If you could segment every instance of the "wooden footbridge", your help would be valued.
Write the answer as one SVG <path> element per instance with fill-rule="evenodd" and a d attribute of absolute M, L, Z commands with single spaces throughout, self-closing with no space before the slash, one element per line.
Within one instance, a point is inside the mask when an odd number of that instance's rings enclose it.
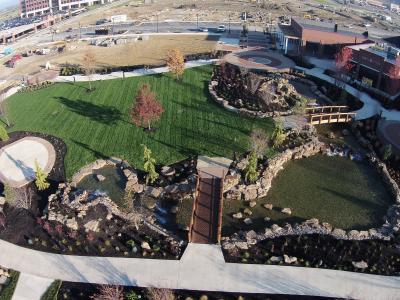
<path fill-rule="evenodd" d="M 341 123 L 346 123 L 351 121 L 355 119 L 356 113 L 354 112 L 349 112 L 349 106 L 317 106 L 315 107 L 310 107 L 306 108 L 307 117 L 309 124 L 316 125 L 322 124 Z"/>
<path fill-rule="evenodd" d="M 213 167 L 198 168 L 198 174 L 197 185 L 189 231 L 189 242 L 205 244 L 215 244 L 220 243 L 221 236 L 222 222 L 223 194 L 223 184 L 226 172 L 225 168 L 211 166 Z"/>

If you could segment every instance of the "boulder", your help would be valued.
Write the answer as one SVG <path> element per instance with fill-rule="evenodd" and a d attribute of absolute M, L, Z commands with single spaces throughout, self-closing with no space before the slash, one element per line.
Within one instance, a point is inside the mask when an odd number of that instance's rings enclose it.
<path fill-rule="evenodd" d="M 175 175 L 175 169 L 169 166 L 164 166 L 163 168 L 162 166 L 161 173 L 162 175 L 167 177 Z"/>
<path fill-rule="evenodd" d="M 4 205 L 6 201 L 5 197 L 1 196 L 0 197 L 0 206 L 3 206 Z"/>
<path fill-rule="evenodd" d="M 257 198 L 257 187 L 255 186 L 248 186 L 243 192 L 243 196 L 245 201 L 249 201 Z"/>
<path fill-rule="evenodd" d="M 101 219 L 97 220 L 92 220 L 88 222 L 85 224 L 84 225 L 85 231 L 87 232 L 91 231 L 92 232 L 99 232 L 99 227 Z"/>
<path fill-rule="evenodd" d="M 294 257 L 292 257 L 285 254 L 284 255 L 284 262 L 287 264 L 291 264 L 297 262 L 297 257 L 292 256 Z"/>
<path fill-rule="evenodd" d="M 235 242 L 235 245 L 238 249 L 243 250 L 247 250 L 248 248 L 248 244 L 245 242 Z"/>
<path fill-rule="evenodd" d="M 264 217 L 264 221 L 266 222 L 270 222 L 271 220 L 271 218 L 269 217 Z"/>
<path fill-rule="evenodd" d="M 271 262 L 274 263 L 279 263 L 283 261 L 283 258 L 280 256 L 272 256 L 270 259 Z"/>
<path fill-rule="evenodd" d="M 285 214 L 290 215 L 292 214 L 292 212 L 290 208 L 284 208 L 280 211 Z"/>
<path fill-rule="evenodd" d="M 65 225 L 70 229 L 75 231 L 78 230 L 79 226 L 78 223 L 75 218 L 70 218 L 72 219 L 67 219 L 66 223 Z"/>
<path fill-rule="evenodd" d="M 157 188 L 149 186 L 146 189 L 146 190 L 145 194 L 154 198 L 159 198 L 161 195 L 163 191 L 163 189 L 161 188 Z"/>
<path fill-rule="evenodd" d="M 251 208 L 255 207 L 257 203 L 255 202 L 257 201 L 250 201 L 249 204 L 250 208 Z"/>
<path fill-rule="evenodd" d="M 236 219 L 242 219 L 243 218 L 243 214 L 240 212 L 236 213 L 231 216 Z"/>
<path fill-rule="evenodd" d="M 179 209 L 179 207 L 177 206 L 173 206 L 170 211 L 173 215 L 174 214 L 178 213 Z"/>
<path fill-rule="evenodd" d="M 148 242 L 144 241 L 141 243 L 141 248 L 147 250 L 151 250 L 151 248 Z"/>
<path fill-rule="evenodd" d="M 95 177 L 97 181 L 101 182 L 105 180 L 106 178 L 106 177 L 100 174 L 96 174 Z"/>
<path fill-rule="evenodd" d="M 273 204 L 269 203 L 265 204 L 264 203 L 263 207 L 269 210 L 272 210 L 273 208 Z"/>
<path fill-rule="evenodd" d="M 368 268 L 368 264 L 364 261 L 356 262 L 353 261 L 352 263 L 355 268 L 360 269 L 364 269 Z"/>
<path fill-rule="evenodd" d="M 245 217 L 244 222 L 246 225 L 250 225 L 254 223 L 253 222 L 250 218 L 246 218 Z"/>
<path fill-rule="evenodd" d="M 244 214 L 248 215 L 249 216 L 253 215 L 252 214 L 252 212 L 249 208 L 245 208 L 244 210 Z"/>
<path fill-rule="evenodd" d="M 336 228 L 332 231 L 332 235 L 337 238 L 343 238 L 347 237 L 346 231 L 342 229 Z"/>

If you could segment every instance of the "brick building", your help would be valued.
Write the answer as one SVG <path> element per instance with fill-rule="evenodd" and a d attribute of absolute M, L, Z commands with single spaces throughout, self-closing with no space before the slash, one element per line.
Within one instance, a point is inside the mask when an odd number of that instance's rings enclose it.
<path fill-rule="evenodd" d="M 277 38 L 283 47 L 285 54 L 289 53 L 297 55 L 312 55 L 321 57 L 324 56 L 328 56 L 332 57 L 341 47 L 349 45 L 360 44 L 368 41 L 368 38 L 364 35 L 339 29 L 338 25 L 334 23 L 312 21 L 293 17 L 289 24 L 280 24 L 277 33 Z"/>
<path fill-rule="evenodd" d="M 101 4 L 110 3 L 114 1 L 115 0 L 58 0 L 58 9 L 61 10 L 67 10 L 79 8 L 96 4 Z"/>
<path fill-rule="evenodd" d="M 387 45 L 376 45 L 372 46 L 349 46 L 352 50 L 352 63 L 354 64 L 353 73 L 354 78 L 366 85 L 384 92 L 391 96 L 397 96 L 400 92 L 400 66 L 398 65 L 400 52 L 400 49 L 395 48 Z"/>

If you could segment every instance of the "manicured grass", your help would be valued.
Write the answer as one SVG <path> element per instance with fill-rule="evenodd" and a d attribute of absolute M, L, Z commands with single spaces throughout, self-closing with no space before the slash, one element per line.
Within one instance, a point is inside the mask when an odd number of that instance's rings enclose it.
<path fill-rule="evenodd" d="M 19 272 L 13 271 L 11 271 L 11 273 L 10 282 L 4 287 L 0 293 L 0 300 L 11 300 L 13 296 L 15 289 L 16 288 L 19 276 Z"/>
<path fill-rule="evenodd" d="M 376 171 L 366 163 L 354 162 L 348 159 L 337 157 L 328 157 L 319 155 L 313 157 L 289 162 L 273 182 L 271 189 L 266 197 L 257 200 L 257 206 L 251 209 L 253 213 L 251 217 L 256 228 L 263 228 L 274 223 L 282 224 L 299 222 L 312 218 L 317 218 L 322 222 L 327 222 L 336 227 L 347 229 L 365 229 L 384 224 L 383 217 L 393 200 L 385 189 L 382 181 Z M 233 227 L 238 227 L 246 228 L 242 221 L 236 221 L 231 217 L 232 213 L 242 210 L 248 206 L 242 201 L 225 201 L 224 210 L 224 234 L 230 234 Z M 271 203 L 275 206 L 272 212 L 261 206 L 265 203 Z M 280 212 L 282 208 L 291 208 L 293 214 L 289 216 Z M 270 222 L 263 221 L 266 216 L 271 218 Z"/>
<path fill-rule="evenodd" d="M 206 155 L 232 157 L 234 151 L 241 152 L 247 150 L 249 134 L 253 128 L 260 127 L 269 132 L 273 126 L 272 120 L 257 120 L 243 117 L 227 111 L 219 107 L 209 99 L 207 87 L 211 75 L 212 67 L 207 66 L 186 70 L 183 82 L 177 82 L 168 74 L 107 81 L 95 83 L 96 91 L 92 93 L 86 93 L 87 83 L 59 84 L 34 92 L 15 95 L 7 101 L 13 126 L 12 131 L 25 130 L 47 133 L 61 138 L 66 142 L 68 149 L 65 161 L 67 176 L 71 177 L 78 169 L 100 157 L 116 156 L 126 159 L 134 166 L 142 167 L 142 148 L 139 144 L 145 144 L 150 147 L 159 163 L 166 164 L 181 160 L 189 155 L 202 154 Z M 149 134 L 131 124 L 129 115 L 129 111 L 139 86 L 145 82 L 150 84 L 164 107 L 165 112 L 156 126 L 157 132 Z"/>
<path fill-rule="evenodd" d="M 49 287 L 46 292 L 42 295 L 41 300 L 57 300 L 59 291 L 61 287 L 62 283 L 60 280 L 55 280 Z"/>

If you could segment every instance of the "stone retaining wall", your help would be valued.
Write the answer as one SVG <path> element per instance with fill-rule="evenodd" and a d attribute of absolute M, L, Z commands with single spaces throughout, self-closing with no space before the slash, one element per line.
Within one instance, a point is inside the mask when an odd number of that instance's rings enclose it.
<path fill-rule="evenodd" d="M 211 98 L 218 104 L 228 110 L 245 116 L 260 118 L 265 118 L 281 116 L 285 116 L 293 114 L 294 113 L 290 110 L 286 112 L 268 112 L 264 113 L 262 112 L 249 110 L 244 108 L 237 108 L 229 104 L 229 102 L 223 98 L 217 95 L 217 91 L 216 93 L 215 88 L 218 84 L 218 81 L 211 81 L 208 87 Z"/>
<path fill-rule="evenodd" d="M 319 234 L 326 234 L 338 239 L 353 240 L 378 239 L 390 240 L 394 232 L 400 231 L 400 190 L 397 184 L 391 177 L 384 163 L 380 161 L 374 153 L 370 153 L 367 157 L 369 163 L 377 170 L 388 189 L 394 198 L 396 203 L 390 206 L 385 217 L 385 222 L 380 228 L 372 228 L 363 231 L 353 230 L 345 230 L 338 228 L 333 228 L 333 226 L 326 222 L 320 223 L 319 219 L 311 219 L 295 225 L 287 224 L 284 227 L 274 224 L 270 227 L 266 227 L 264 232 L 257 233 L 253 230 L 247 231 L 241 231 L 230 237 L 223 237 L 222 242 L 223 248 L 228 250 L 236 247 L 240 249 L 246 249 L 260 241 L 288 235 Z M 270 160 L 269 165 L 263 173 L 261 177 L 255 184 L 247 185 L 239 185 L 240 178 L 240 174 L 228 175 L 225 180 L 226 187 L 225 194 L 228 199 L 235 199 L 249 201 L 266 196 L 272 184 L 272 181 L 284 167 L 287 162 L 292 159 L 299 159 L 309 157 L 317 154 L 321 152 L 325 149 L 324 144 L 319 141 L 316 137 L 313 141 L 291 150 L 289 149 Z"/>
<path fill-rule="evenodd" d="M 283 168 L 284 165 L 289 161 L 293 159 L 299 159 L 309 157 L 321 152 L 324 146 L 325 145 L 316 138 L 314 137 L 312 141 L 293 149 L 289 149 L 269 160 L 267 168 L 263 172 L 260 178 L 253 184 L 247 185 L 239 183 L 241 175 L 238 172 L 233 175 L 227 175 L 224 182 L 224 194 L 227 199 L 235 199 L 249 201 L 266 196 L 272 185 L 272 181 Z"/>

